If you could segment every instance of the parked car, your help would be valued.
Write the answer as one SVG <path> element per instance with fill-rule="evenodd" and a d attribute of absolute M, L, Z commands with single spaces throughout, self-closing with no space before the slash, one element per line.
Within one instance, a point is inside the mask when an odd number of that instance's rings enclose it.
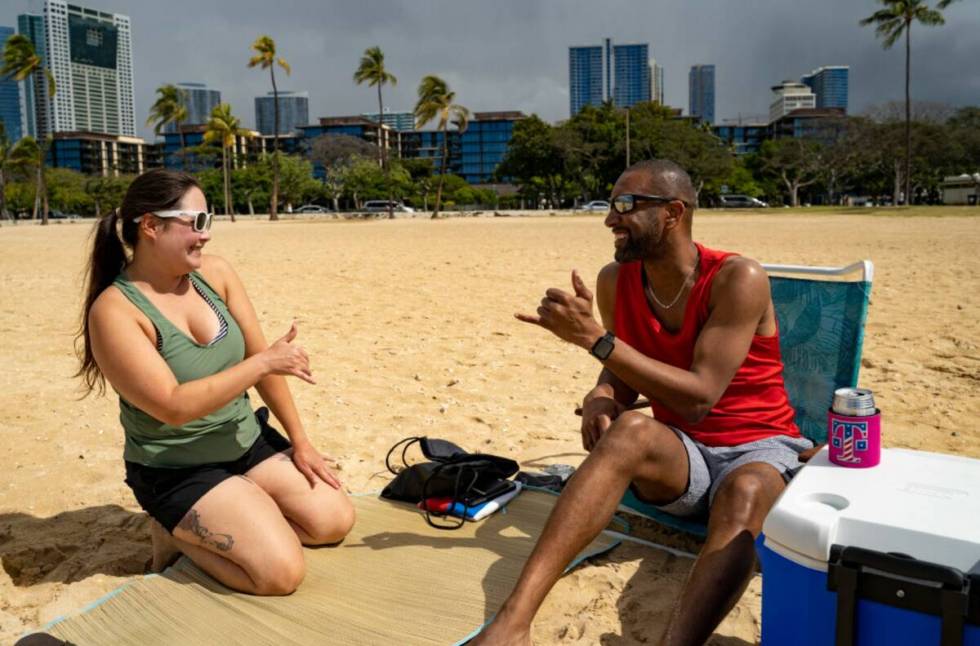
<path fill-rule="evenodd" d="M 327 213 L 331 211 L 329 208 L 320 205 L 312 204 L 307 204 L 299 207 L 294 210 L 294 213 Z"/>
<path fill-rule="evenodd" d="M 79 218 L 79 214 L 69 213 L 65 213 L 59 210 L 54 209 L 50 209 L 48 215 L 49 219 L 75 219 Z"/>
<path fill-rule="evenodd" d="M 414 213 L 415 209 L 396 201 L 380 200 L 369 200 L 364 202 L 362 211 L 373 213 L 388 212 L 390 203 L 392 212 Z"/>
<path fill-rule="evenodd" d="M 724 195 L 720 197 L 722 207 L 727 208 L 759 208 L 768 207 L 767 203 L 756 198 L 745 195 Z"/>
<path fill-rule="evenodd" d="M 609 202 L 604 200 L 593 200 L 579 207 L 577 210 L 597 212 L 608 212 L 610 208 Z"/>

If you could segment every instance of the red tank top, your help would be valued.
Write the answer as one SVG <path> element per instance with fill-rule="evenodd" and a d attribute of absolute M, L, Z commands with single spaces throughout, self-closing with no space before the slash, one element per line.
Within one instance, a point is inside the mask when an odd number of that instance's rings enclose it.
<path fill-rule="evenodd" d="M 778 435 L 800 436 L 783 382 L 783 370 L 777 333 L 770 337 L 754 335 L 747 356 L 718 402 L 700 422 L 692 424 L 655 399 L 651 400 L 654 415 L 659 421 L 682 430 L 694 439 L 708 446 L 733 446 Z M 688 298 L 681 329 L 674 333 L 666 330 L 651 309 L 644 294 L 642 261 L 621 264 L 618 271 L 615 308 L 615 335 L 645 355 L 678 368 L 689 370 L 692 363 L 695 344 L 708 317 L 708 307 L 712 281 L 726 258 L 735 254 L 708 249 L 699 244 L 700 262 L 698 277 Z"/>

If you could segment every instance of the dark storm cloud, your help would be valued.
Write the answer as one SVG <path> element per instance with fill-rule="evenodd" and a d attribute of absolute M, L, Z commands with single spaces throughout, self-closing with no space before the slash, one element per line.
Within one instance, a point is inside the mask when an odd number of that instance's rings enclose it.
<path fill-rule="evenodd" d="M 719 119 L 745 114 L 767 114 L 771 86 L 786 78 L 796 79 L 819 65 L 851 65 L 851 112 L 903 97 L 903 48 L 882 49 L 871 28 L 858 27 L 858 21 L 879 7 L 869 0 L 828 0 L 807 3 L 800 0 L 659 0 L 598 2 L 579 0 L 460 2 L 415 0 L 343 2 L 171 0 L 167 2 L 87 0 L 84 5 L 130 15 L 133 22 L 137 121 L 143 124 L 156 87 L 166 82 L 199 81 L 219 90 L 247 126 L 254 124 L 254 97 L 269 91 L 268 73 L 246 68 L 250 44 L 259 34 L 270 34 L 294 69 L 291 78 L 278 74 L 280 88 L 310 92 L 310 116 L 354 114 L 376 109 L 375 91 L 354 85 L 350 78 L 365 47 L 380 45 L 400 83 L 385 90 L 385 105 L 397 110 L 411 110 L 419 79 L 427 73 L 442 75 L 457 93 L 457 100 L 475 111 L 517 109 L 554 121 L 568 117 L 568 45 L 599 44 L 607 36 L 620 43 L 648 42 L 652 56 L 665 68 L 666 103 L 687 109 L 687 73 L 692 64 L 716 64 L 716 113 Z M 946 10 L 948 25 L 938 28 L 913 27 L 913 98 L 955 104 L 980 104 L 980 0 L 961 0 Z M 5 0 L 0 7 L 0 24 L 15 25 L 16 15 L 31 7 L 26 0 Z"/>

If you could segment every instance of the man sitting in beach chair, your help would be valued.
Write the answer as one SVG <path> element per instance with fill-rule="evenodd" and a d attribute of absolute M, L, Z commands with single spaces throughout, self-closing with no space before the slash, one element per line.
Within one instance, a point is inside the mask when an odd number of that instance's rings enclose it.
<path fill-rule="evenodd" d="M 530 626 L 538 608 L 571 559 L 608 524 L 628 486 L 641 499 L 677 516 L 707 520 L 707 537 L 662 638 L 664 644 L 702 644 L 741 596 L 756 567 L 754 543 L 767 513 L 790 478 L 812 452 L 813 443 L 800 435 L 784 386 L 776 321 L 767 274 L 755 260 L 697 245 L 691 237 L 696 195 L 687 172 L 671 161 L 657 160 L 633 164 L 616 182 L 606 223 L 615 237 L 615 261 L 601 270 L 596 284 L 601 324 L 593 318 L 593 296 L 576 272 L 572 274 L 573 293 L 549 288 L 535 315 L 516 314 L 520 320 L 542 326 L 560 338 L 590 351 L 603 365 L 597 384 L 583 399 L 582 442 L 589 454 L 562 494 L 510 597 L 477 642 L 496 644 L 529 644 Z M 652 415 L 626 409 L 640 393 L 651 400 Z"/>

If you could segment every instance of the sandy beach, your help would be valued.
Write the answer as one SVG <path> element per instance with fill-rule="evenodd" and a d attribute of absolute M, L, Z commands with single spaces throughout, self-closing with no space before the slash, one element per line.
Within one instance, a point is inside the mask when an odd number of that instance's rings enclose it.
<path fill-rule="evenodd" d="M 393 442 L 410 435 L 445 437 L 465 447 L 511 456 L 529 471 L 551 463 L 578 464 L 584 457 L 573 409 L 598 374 L 597 363 L 584 352 L 512 317 L 515 311 L 532 312 L 546 287 L 570 289 L 569 272 L 576 267 L 591 286 L 599 269 L 612 258 L 612 238 L 598 215 L 550 217 L 372 221 L 217 222 L 208 251 L 229 259 L 243 279 L 270 340 L 284 334 L 294 317 L 299 323 L 299 341 L 310 353 L 318 385 L 290 382 L 308 433 L 322 450 L 338 458 L 344 483 L 353 493 L 379 490 L 385 482 L 384 455 Z M 5 411 L 0 450 L 0 643 L 10 643 L 22 633 L 79 608 L 142 573 L 149 554 L 149 525 L 123 481 L 122 439 L 116 395 L 81 399 L 74 350 L 90 221 L 39 226 L 24 225 L 0 227 L 0 410 Z M 938 217 L 875 216 L 779 211 L 769 214 L 698 212 L 694 236 L 709 246 L 733 250 L 766 262 L 835 265 L 870 257 L 876 268 L 860 382 L 874 390 L 883 415 L 884 445 L 980 457 L 980 220 L 976 210 L 944 209 Z M 563 578 L 547 601 L 534 628 L 535 643 L 640 644 L 658 637 L 691 561 L 639 546 L 624 546 Z M 710 643 L 734 645 L 758 642 L 762 589 L 758 576 Z M 650 529 L 649 536 L 694 548 L 690 540 Z"/>

